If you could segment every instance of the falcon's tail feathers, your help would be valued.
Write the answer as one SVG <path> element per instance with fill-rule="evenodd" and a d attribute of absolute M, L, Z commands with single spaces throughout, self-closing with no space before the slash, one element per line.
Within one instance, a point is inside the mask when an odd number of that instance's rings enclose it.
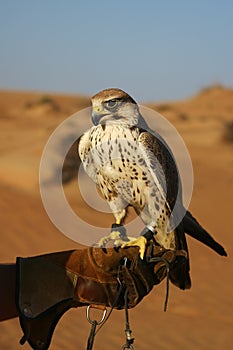
<path fill-rule="evenodd" d="M 220 255 L 223 256 L 227 256 L 227 254 L 225 250 L 219 243 L 214 240 L 211 236 L 198 222 L 192 215 L 189 211 L 187 211 L 185 216 L 183 219 L 184 231 L 189 235 L 208 246 Z"/>

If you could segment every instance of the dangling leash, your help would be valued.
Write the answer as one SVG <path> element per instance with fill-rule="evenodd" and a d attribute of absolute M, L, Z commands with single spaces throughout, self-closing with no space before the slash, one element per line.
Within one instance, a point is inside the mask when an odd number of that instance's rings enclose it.
<path fill-rule="evenodd" d="M 168 301 L 169 297 L 169 279 L 170 269 L 169 262 L 165 259 L 161 257 L 153 257 L 148 260 L 148 262 L 159 262 L 161 261 L 165 263 L 167 273 L 166 280 L 166 292 L 164 304 L 164 312 L 168 311 L 167 310 Z"/>
<path fill-rule="evenodd" d="M 90 309 L 95 307 L 93 305 L 89 305 L 87 308 L 86 316 L 88 321 L 91 325 L 91 328 L 90 333 L 88 339 L 87 346 L 87 350 L 91 350 L 93 347 L 94 340 L 96 333 L 96 327 L 104 323 L 107 311 L 106 306 L 103 310 L 103 314 L 102 317 L 99 321 L 95 320 L 92 320 L 90 316 Z M 94 308 L 98 308 L 99 307 L 97 307 Z"/>
<path fill-rule="evenodd" d="M 107 311 L 106 307 L 103 309 L 101 307 L 90 305 L 87 308 L 86 316 L 88 321 L 91 325 L 91 328 L 90 333 L 88 339 L 87 346 L 86 350 L 92 350 L 95 336 L 99 332 L 102 327 L 107 321 L 111 315 L 112 312 L 114 308 L 117 304 L 121 295 L 123 290 L 125 287 L 124 280 L 123 282 L 120 278 L 120 273 L 122 265 L 126 266 L 127 260 L 126 256 L 123 260 L 123 263 L 119 264 L 118 270 L 117 279 L 118 282 L 120 287 L 119 288 L 117 296 L 107 316 L 106 317 Z M 92 307 L 103 310 L 103 316 L 102 317 L 100 321 L 94 320 L 91 319 L 90 314 L 90 310 Z M 97 330 L 96 329 L 97 326 L 100 326 Z"/>
<path fill-rule="evenodd" d="M 91 328 L 90 333 L 88 339 L 87 346 L 86 350 L 92 350 L 94 342 L 94 339 L 97 333 L 110 316 L 111 313 L 113 309 L 112 307 L 111 309 L 107 317 L 106 318 L 107 310 L 105 307 L 103 310 L 102 318 L 98 321 L 96 320 L 92 320 L 90 316 L 90 312 L 91 308 L 95 308 L 99 309 L 101 308 L 91 305 L 90 304 L 87 308 L 86 316 L 88 321 L 91 325 Z M 122 350 L 128 349 L 133 350 L 134 350 L 133 344 L 134 340 L 131 336 L 132 331 L 130 327 L 129 319 L 128 302 L 128 290 L 126 289 L 124 297 L 125 303 L 125 327 L 126 343 L 122 346 Z M 97 326 L 100 326 L 97 331 L 96 328 Z"/>
<path fill-rule="evenodd" d="M 124 297 L 125 303 L 125 319 L 126 325 L 125 329 L 126 339 L 126 343 L 123 345 L 122 350 L 128 349 L 133 350 L 134 350 L 133 344 L 134 340 L 135 339 L 131 337 L 132 330 L 131 332 L 129 321 L 128 303 L 128 290 L 126 289 Z"/>
<path fill-rule="evenodd" d="M 124 298 L 125 318 L 125 327 L 126 343 L 123 345 L 121 350 L 129 349 L 134 350 L 133 344 L 134 340 L 131 336 L 132 331 L 130 327 L 129 319 L 128 298 L 128 290 L 126 285 L 124 281 L 120 279 L 120 272 L 122 266 L 127 266 L 127 258 L 125 257 L 120 265 L 119 264 L 118 271 L 117 280 L 120 286 L 117 296 L 107 316 L 107 311 L 106 306 L 104 309 L 98 306 L 90 305 L 87 308 L 87 312 L 86 316 L 88 321 L 91 325 L 90 333 L 88 339 L 87 346 L 86 350 L 92 350 L 94 342 L 94 339 L 96 335 L 109 318 L 114 308 L 117 304 L 122 294 L 123 290 L 125 290 Z M 164 262 L 166 269 L 167 273 L 166 280 L 166 292 L 164 306 L 164 312 L 166 312 L 168 303 L 169 293 L 169 279 L 170 269 L 169 262 L 165 259 L 161 257 L 153 257 L 148 259 L 148 263 L 157 262 Z M 92 320 L 90 316 L 90 312 L 91 308 L 101 309 L 103 312 L 102 318 L 98 321 L 96 320 Z M 97 325 L 99 327 L 96 331 Z"/>

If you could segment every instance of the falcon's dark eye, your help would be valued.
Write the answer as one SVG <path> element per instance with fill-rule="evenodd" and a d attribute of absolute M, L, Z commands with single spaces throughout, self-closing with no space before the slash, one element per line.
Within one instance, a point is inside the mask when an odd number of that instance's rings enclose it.
<path fill-rule="evenodd" d="M 116 99 L 112 99 L 110 100 L 105 102 L 106 107 L 110 109 L 115 108 L 117 106 L 118 100 Z"/>

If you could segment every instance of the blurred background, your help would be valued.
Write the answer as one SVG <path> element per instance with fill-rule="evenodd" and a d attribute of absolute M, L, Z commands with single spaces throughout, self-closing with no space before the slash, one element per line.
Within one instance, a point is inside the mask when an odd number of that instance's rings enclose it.
<path fill-rule="evenodd" d="M 231 0 L 215 1 L 200 1 L 190 2 L 179 0 L 175 3 L 171 1 L 126 1 L 120 0 L 116 2 L 102 0 L 98 2 L 89 0 L 85 1 L 68 0 L 68 1 L 55 0 L 34 2 L 27 0 L 18 1 L 10 0 L 2 3 L 0 16 L 1 24 L 0 40 L 1 44 L 0 88 L 34 90 L 84 94 L 91 95 L 105 88 L 115 86 L 127 91 L 140 101 L 180 99 L 191 96 L 202 87 L 218 83 L 232 87 L 233 64 L 232 21 L 233 4 Z"/>
<path fill-rule="evenodd" d="M 49 1 L 10 0 L 1 3 L 0 20 L 0 188 L 1 192 L 0 209 L 1 237 L 0 262 L 14 262 L 17 256 L 31 256 L 59 250 L 79 248 L 78 244 L 65 237 L 50 221 L 41 202 L 38 177 L 41 155 L 48 139 L 57 126 L 69 116 L 81 109 L 90 106 L 90 96 L 107 87 L 118 87 L 128 92 L 139 102 L 159 112 L 173 124 L 183 138 L 190 153 L 194 171 L 194 190 L 190 209 L 211 234 L 226 248 L 229 257 L 223 258 L 188 237 L 191 263 L 192 290 L 183 292 L 172 286 L 167 314 L 162 313 L 166 284 L 159 285 L 131 312 L 133 335 L 136 339 L 135 348 L 170 350 L 177 349 L 212 349 L 231 348 L 232 344 L 232 250 L 233 241 L 230 220 L 232 214 L 233 180 L 233 47 L 232 43 L 233 27 L 233 3 L 227 0 L 219 1 L 129 1 Z M 85 319 L 85 309 L 68 311 L 57 326 L 50 349 L 84 349 L 90 326 Z M 111 215 L 95 213 L 87 207 L 79 195 L 74 177 L 78 161 L 74 147 L 65 160 L 63 176 L 65 192 L 73 208 L 88 220 L 93 220 L 97 224 L 103 220 L 111 226 L 112 220 Z M 124 314 L 116 310 L 96 339 L 95 349 L 119 349 L 124 342 Z M 21 330 L 17 318 L 0 324 L 0 349 L 22 349 L 18 342 L 21 336 Z"/>

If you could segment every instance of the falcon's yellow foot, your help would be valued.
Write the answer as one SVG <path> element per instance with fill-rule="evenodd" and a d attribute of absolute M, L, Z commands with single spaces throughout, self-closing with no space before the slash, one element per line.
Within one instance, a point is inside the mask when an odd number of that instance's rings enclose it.
<path fill-rule="evenodd" d="M 134 246 L 138 246 L 139 248 L 140 259 L 141 257 L 142 261 L 145 253 L 147 243 L 147 239 L 143 236 L 141 236 L 138 238 L 128 242 L 121 245 L 121 248 L 124 248 Z"/>
<path fill-rule="evenodd" d="M 114 242 L 119 240 L 120 238 L 120 232 L 118 231 L 112 231 L 108 236 L 102 237 L 99 241 L 97 245 L 100 247 L 106 247 L 107 243 L 110 241 L 114 241 Z"/>

